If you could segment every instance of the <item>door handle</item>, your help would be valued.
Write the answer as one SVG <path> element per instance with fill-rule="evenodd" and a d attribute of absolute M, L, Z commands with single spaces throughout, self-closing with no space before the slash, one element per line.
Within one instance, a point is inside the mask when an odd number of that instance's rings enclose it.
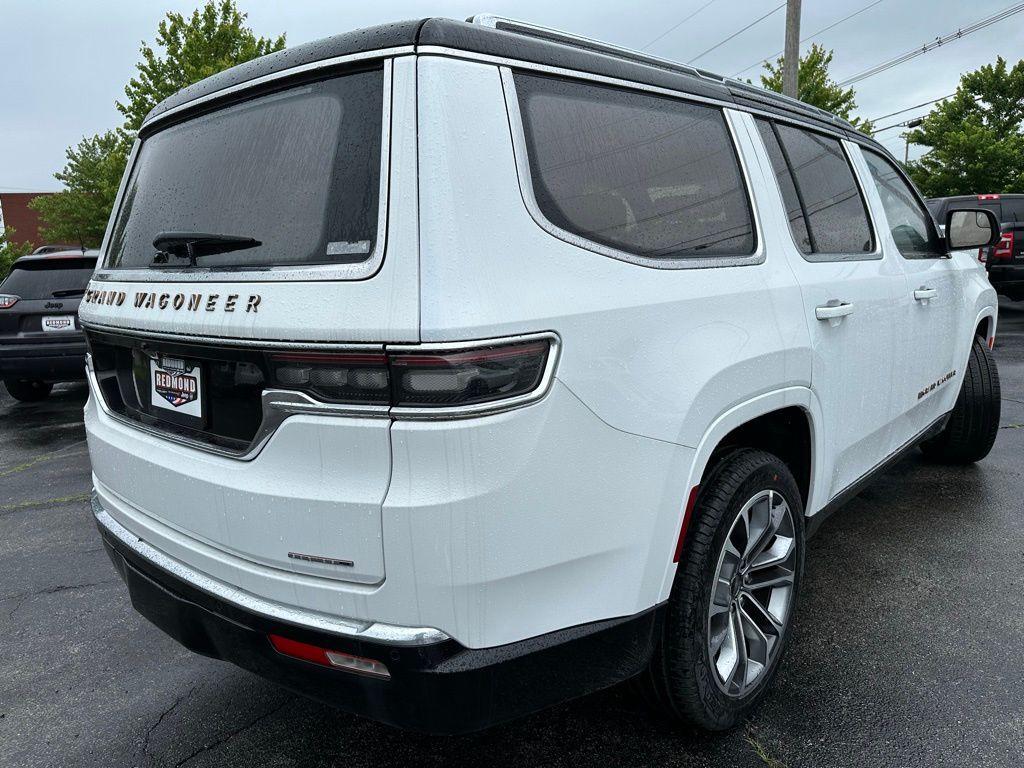
<path fill-rule="evenodd" d="M 925 302 L 930 299 L 935 298 L 938 294 L 938 290 L 924 286 L 922 286 L 914 291 L 914 296 L 915 300 Z"/>
<path fill-rule="evenodd" d="M 818 320 L 823 321 L 827 320 L 832 328 L 839 325 L 844 317 L 851 314 L 854 310 L 854 304 L 833 299 L 828 302 L 824 305 L 820 305 L 815 308 L 815 315 Z"/>

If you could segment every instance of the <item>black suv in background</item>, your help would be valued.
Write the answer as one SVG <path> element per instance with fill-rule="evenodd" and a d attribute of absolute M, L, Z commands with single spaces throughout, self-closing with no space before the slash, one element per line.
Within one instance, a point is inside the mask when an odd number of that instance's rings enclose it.
<path fill-rule="evenodd" d="M 951 208 L 979 208 L 992 211 L 1000 223 L 1001 240 L 995 245 L 979 249 L 979 260 L 985 263 L 990 282 L 997 292 L 1015 301 L 1024 300 L 1024 194 L 983 194 L 974 196 L 963 196 L 929 199 L 927 203 L 929 209 L 938 222 L 944 221 L 946 211 Z"/>
<path fill-rule="evenodd" d="M 11 273 L 0 284 L 0 377 L 13 398 L 27 402 L 45 399 L 52 390 L 53 383 L 84 379 L 85 342 L 77 318 L 79 304 L 95 268 L 98 252 L 76 250 L 21 257 L 14 263 Z"/>

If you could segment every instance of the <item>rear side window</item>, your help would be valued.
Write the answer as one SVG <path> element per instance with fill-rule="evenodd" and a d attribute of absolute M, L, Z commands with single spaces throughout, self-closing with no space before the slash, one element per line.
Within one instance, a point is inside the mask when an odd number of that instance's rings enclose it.
<path fill-rule="evenodd" d="M 839 141 L 824 135 L 782 124 L 770 124 L 759 120 L 762 137 L 772 126 L 781 152 L 773 152 L 774 142 L 765 141 L 776 176 L 787 181 L 780 181 L 780 189 L 791 181 L 803 211 L 803 218 L 791 224 L 796 243 L 808 260 L 840 260 L 844 258 L 857 259 L 876 250 L 866 207 L 847 157 Z M 787 209 L 793 205 L 782 190 Z"/>
<path fill-rule="evenodd" d="M 1002 221 L 1007 222 L 1024 223 L 1024 198 L 1002 199 Z"/>
<path fill-rule="evenodd" d="M 107 267 L 120 268 L 187 265 L 187 261 L 161 255 L 152 243 L 160 232 L 216 234 L 255 239 L 259 245 L 202 255 L 198 267 L 227 268 L 255 268 L 357 263 L 368 259 L 376 246 L 380 183 L 383 74 L 382 68 L 309 83 L 253 98 L 162 129 L 143 141 L 124 195 L 122 207 L 112 233 Z"/>
<path fill-rule="evenodd" d="M 515 80 L 536 202 L 542 214 L 557 227 L 604 246 L 648 259 L 665 260 L 751 255 L 755 249 L 755 237 L 750 205 L 736 152 L 720 109 L 615 88 L 517 73 Z"/>
<path fill-rule="evenodd" d="M 0 294 L 16 295 L 24 299 L 40 299 L 58 297 L 73 297 L 83 295 L 95 268 L 95 259 L 77 258 L 56 258 L 44 260 L 25 262 L 16 266 L 0 285 Z"/>
<path fill-rule="evenodd" d="M 897 248 L 904 257 L 915 258 L 937 256 L 941 251 L 930 214 L 920 202 L 912 189 L 892 163 L 874 152 L 864 149 L 863 154 L 882 202 L 889 228 Z"/>

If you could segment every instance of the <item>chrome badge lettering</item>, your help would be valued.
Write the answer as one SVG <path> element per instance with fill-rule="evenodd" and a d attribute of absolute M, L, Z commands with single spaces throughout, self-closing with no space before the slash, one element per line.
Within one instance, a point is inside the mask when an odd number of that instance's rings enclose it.
<path fill-rule="evenodd" d="M 231 313 L 237 312 L 257 314 L 263 297 L 258 294 L 241 295 L 243 294 L 164 293 L 138 291 L 131 297 L 134 309 L 154 310 L 162 312 L 197 312 L 202 309 L 208 312 L 221 311 Z M 83 299 L 84 303 L 108 306 L 122 306 L 128 300 L 128 294 L 124 291 L 89 289 Z"/>

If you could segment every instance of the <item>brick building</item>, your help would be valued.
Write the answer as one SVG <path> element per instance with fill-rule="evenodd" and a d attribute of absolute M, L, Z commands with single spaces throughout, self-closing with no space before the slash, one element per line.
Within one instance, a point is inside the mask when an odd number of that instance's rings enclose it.
<path fill-rule="evenodd" d="M 29 241 L 35 247 L 45 244 L 39 232 L 41 223 L 37 212 L 27 206 L 34 198 L 51 193 L 0 192 L 0 229 L 11 228 L 15 230 L 15 242 Z"/>

